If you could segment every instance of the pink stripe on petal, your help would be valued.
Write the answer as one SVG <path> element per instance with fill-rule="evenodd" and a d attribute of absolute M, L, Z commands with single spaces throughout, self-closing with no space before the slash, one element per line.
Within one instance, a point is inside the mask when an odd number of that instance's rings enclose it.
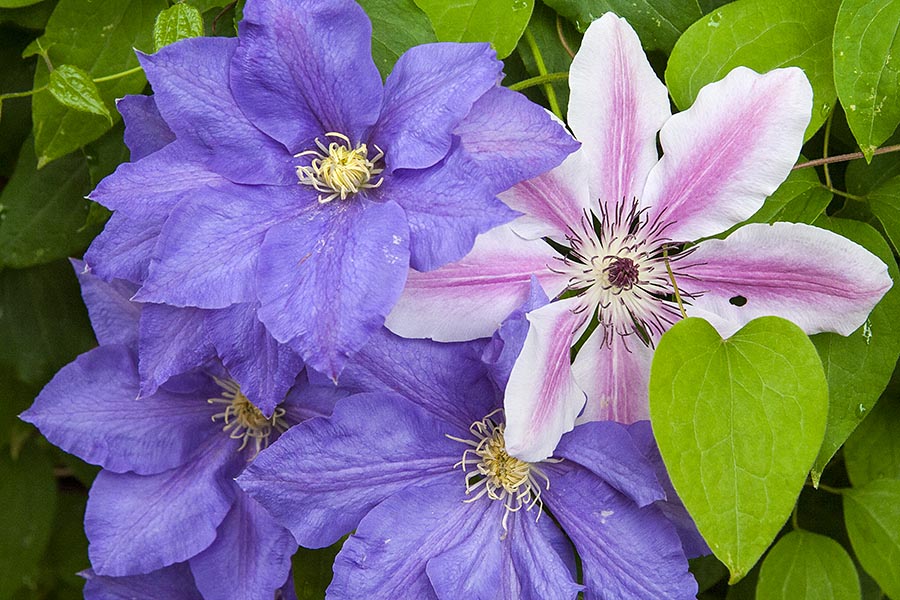
<path fill-rule="evenodd" d="M 549 236 L 563 242 L 570 228 L 578 224 L 582 218 L 584 210 L 591 206 L 588 183 L 588 172 L 582 150 L 575 150 L 561 165 L 542 175 L 520 183 L 499 195 L 500 199 L 511 208 L 523 213 L 525 217 L 518 219 L 514 225 L 516 232 L 529 239 Z"/>
<path fill-rule="evenodd" d="M 578 384 L 587 393 L 587 402 L 584 412 L 578 419 L 579 423 L 591 421 L 610 420 L 628 424 L 641 420 L 649 419 L 648 388 L 653 349 L 648 347 L 636 335 L 624 336 L 613 334 L 609 343 L 604 345 L 602 331 L 596 331 L 582 346 L 572 366 L 574 376 Z"/>
<path fill-rule="evenodd" d="M 589 316 L 587 312 L 572 313 L 579 301 L 576 297 L 551 303 L 528 314 L 530 326 L 523 348 L 511 372 L 504 399 L 506 421 L 505 442 L 508 453 L 524 461 L 535 462 L 551 456 L 563 434 L 573 429 L 577 417 L 585 403 L 585 395 L 573 377 L 570 361 L 570 347 Z"/>
<path fill-rule="evenodd" d="M 513 231 L 514 222 L 493 229 L 477 237 L 472 251 L 461 260 L 429 272 L 410 270 L 405 289 L 386 320 L 387 328 L 400 336 L 414 338 L 430 338 L 440 341 L 463 341 L 492 335 L 506 317 L 525 302 L 529 294 L 531 277 L 536 276 L 549 297 L 553 298 L 566 287 L 567 276 L 552 272 L 548 267 L 557 264 L 556 252 L 542 240 L 524 240 Z"/>
<path fill-rule="evenodd" d="M 607 204 L 639 196 L 649 172 L 657 160 L 656 134 L 671 114 L 666 87 L 660 82 L 646 58 L 637 35 L 626 21 L 611 13 L 607 13 L 588 27 L 580 48 L 571 65 L 570 76 L 571 93 L 568 114 L 569 121 L 576 138 L 582 142 L 589 167 L 591 197 Z"/>
<path fill-rule="evenodd" d="M 849 335 L 863 324 L 872 309 L 892 285 L 885 264 L 863 247 L 832 232 L 802 223 L 748 224 L 724 240 L 708 240 L 698 245 L 695 252 L 687 259 L 691 264 L 681 269 L 688 276 L 678 282 L 687 292 L 702 293 L 686 307 L 688 315 L 707 317 L 723 336 L 729 336 L 749 321 L 760 316 L 779 316 L 794 322 L 809 334 L 828 331 Z"/>
<path fill-rule="evenodd" d="M 674 223 L 666 229 L 666 236 L 675 241 L 689 241 L 719 233 L 751 216 L 787 177 L 799 154 L 811 112 L 812 90 L 804 72 L 797 68 L 777 69 L 761 75 L 745 67 L 737 67 L 722 80 L 701 89 L 692 107 L 668 120 L 659 133 L 664 155 L 650 173 L 642 199 L 643 204 L 652 208 L 651 219 L 662 213 L 664 222 Z"/>

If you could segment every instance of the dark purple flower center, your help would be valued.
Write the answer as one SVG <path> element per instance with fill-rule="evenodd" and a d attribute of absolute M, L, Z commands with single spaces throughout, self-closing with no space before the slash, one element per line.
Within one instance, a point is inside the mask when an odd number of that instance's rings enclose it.
<path fill-rule="evenodd" d="M 608 279 L 611 285 L 621 289 L 629 289 L 639 281 L 639 270 L 637 265 L 632 259 L 625 257 L 615 257 L 612 261 L 605 269 Z"/>

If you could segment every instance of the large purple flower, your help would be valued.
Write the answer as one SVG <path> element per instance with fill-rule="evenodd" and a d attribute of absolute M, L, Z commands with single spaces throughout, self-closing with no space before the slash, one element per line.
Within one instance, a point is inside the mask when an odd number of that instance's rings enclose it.
<path fill-rule="evenodd" d="M 565 435 L 553 459 L 531 464 L 509 456 L 504 446 L 504 422 L 498 386 L 517 349 L 503 350 L 521 341 L 521 318 L 485 347 L 484 342 L 445 344 L 379 334 L 346 366 L 341 385 L 358 392 L 339 401 L 331 418 L 311 419 L 292 429 L 259 456 L 237 481 L 306 547 L 323 547 L 354 530 L 336 559 L 327 598 L 493 598 L 552 599 L 574 598 L 582 588 L 587 599 L 694 598 L 697 587 L 687 570 L 685 551 L 705 550 L 689 520 L 685 526 L 685 547 L 661 505 L 666 493 L 653 454 L 652 434 L 646 422 L 628 427 L 613 422 L 591 423 Z M 577 584 L 573 546 L 582 560 L 583 584 Z"/>
<path fill-rule="evenodd" d="M 386 322 L 389 328 L 400 335 L 451 341 L 488 336 L 508 311 L 524 299 L 534 276 L 554 301 L 528 314 L 529 334 L 505 392 L 508 451 L 525 461 L 547 458 L 563 434 L 579 422 L 607 419 L 628 423 L 648 417 L 648 383 L 653 342 L 681 316 L 678 291 L 687 315 L 706 318 L 726 337 L 757 316 L 776 315 L 794 321 L 808 333 L 834 331 L 847 335 L 857 329 L 891 285 L 884 263 L 860 246 L 836 234 L 803 224 L 747 224 L 725 239 L 707 239 L 750 217 L 788 175 L 801 147 L 810 112 L 812 93 L 805 75 L 797 68 L 779 69 L 763 75 L 741 67 L 701 90 L 692 108 L 671 117 L 666 89 L 647 62 L 635 33 L 625 21 L 610 13 L 591 24 L 571 67 L 570 127 L 583 146 L 557 169 L 518 185 L 501 198 L 526 215 L 479 237 L 472 252 L 462 260 L 430 273 L 411 272 L 406 290 Z M 571 347 L 583 341 L 572 364 Z M 665 156 L 657 158 L 657 132 Z"/>
<path fill-rule="evenodd" d="M 412 48 L 401 57 L 384 85 L 370 55 L 371 26 L 363 10 L 351 0 L 249 0 L 237 39 L 194 38 L 140 58 L 155 93 L 155 104 L 174 140 L 161 149 L 121 168 L 100 184 L 91 197 L 113 210 L 115 233 L 102 239 L 108 249 L 153 245 L 150 262 L 130 262 L 131 271 L 147 269 L 137 300 L 216 310 L 238 304 L 258 306 L 257 315 L 278 342 L 290 344 L 310 366 L 335 378 L 347 359 L 378 329 L 403 288 L 409 266 L 426 271 L 462 257 L 479 234 L 517 215 L 494 197 L 499 192 L 560 163 L 576 146 L 543 110 L 516 93 L 498 87 L 501 65 L 488 44 L 433 44 Z M 106 260 L 123 262 L 107 253 Z"/>
<path fill-rule="evenodd" d="M 135 286 L 119 281 L 107 283 L 86 272 L 76 263 L 94 329 L 101 344 L 60 370 L 21 418 L 37 426 L 49 441 L 84 460 L 103 467 L 91 489 L 85 517 L 85 528 L 94 575 L 114 578 L 147 574 L 184 561 L 204 598 L 271 600 L 275 591 L 285 583 L 296 546 L 290 535 L 232 481 L 255 455 L 290 426 L 310 417 L 330 413 L 333 393 L 319 388 L 311 390 L 303 377 L 269 417 L 250 402 L 221 366 L 177 375 L 160 385 L 154 394 L 138 398 L 140 388 L 136 351 L 141 305 L 127 301 Z"/>

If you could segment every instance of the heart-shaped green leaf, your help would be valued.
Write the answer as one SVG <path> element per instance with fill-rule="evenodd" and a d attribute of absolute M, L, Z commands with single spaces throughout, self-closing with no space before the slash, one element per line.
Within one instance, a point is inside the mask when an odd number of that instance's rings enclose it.
<path fill-rule="evenodd" d="M 769 552 L 762 564 L 756 594 L 757 598 L 769 600 L 794 600 L 800 598 L 815 598 L 819 600 L 858 600 L 862 597 L 856 566 L 844 548 L 831 538 L 798 529 L 781 538 Z"/>
<path fill-rule="evenodd" d="M 722 340 L 716 330 L 703 319 L 691 318 L 679 322 L 663 336 L 655 352 L 650 379 L 650 412 L 655 436 L 675 488 L 714 553 L 730 570 L 732 583 L 738 581 L 754 566 L 789 516 L 823 439 L 828 407 L 827 386 L 821 362 L 811 342 L 799 327 L 779 317 L 765 317 L 753 320 L 727 340 Z"/>

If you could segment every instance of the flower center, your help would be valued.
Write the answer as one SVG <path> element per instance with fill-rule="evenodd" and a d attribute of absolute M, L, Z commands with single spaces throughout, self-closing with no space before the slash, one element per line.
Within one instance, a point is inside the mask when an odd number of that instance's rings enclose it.
<path fill-rule="evenodd" d="M 521 510 L 524 506 L 527 512 L 537 505 L 538 511 L 536 519 L 540 517 L 543 506 L 541 499 L 541 481 L 548 490 L 550 483 L 548 477 L 536 464 L 526 462 L 511 456 L 506 451 L 504 437 L 505 424 L 496 422 L 492 417 L 503 410 L 499 408 L 480 421 L 473 423 L 469 430 L 476 439 L 464 439 L 447 435 L 448 438 L 471 446 L 464 451 L 461 460 L 455 464 L 454 468 L 461 467 L 465 474 L 466 494 L 476 494 L 464 502 L 473 502 L 486 495 L 490 499 L 504 502 L 505 508 L 502 524 L 505 538 L 507 530 L 508 514 Z M 546 462 L 560 462 L 561 459 L 546 459 Z M 474 470 L 468 471 L 470 466 L 474 466 Z"/>
<path fill-rule="evenodd" d="M 578 226 L 572 227 L 568 239 L 570 247 L 561 260 L 565 266 L 556 271 L 570 275 L 568 289 L 582 299 L 576 311 L 596 314 L 607 341 L 615 334 L 624 336 L 635 332 L 646 343 L 651 344 L 654 336 L 662 334 L 682 316 L 673 295 L 672 278 L 683 273 L 670 270 L 673 264 L 691 253 L 676 251 L 670 248 L 671 241 L 663 235 L 667 225 L 658 219 L 648 220 L 635 199 L 621 202 L 610 211 L 602 205 L 599 218 L 587 212 Z"/>
<path fill-rule="evenodd" d="M 314 157 L 308 166 L 297 166 L 296 171 L 300 184 L 311 186 L 319 192 L 318 201 L 324 204 L 338 198 L 344 200 L 363 189 L 371 189 L 379 187 L 384 180 L 381 176 L 372 184 L 373 179 L 383 172 L 383 168 L 377 167 L 376 163 L 385 155 L 376 145 L 377 154 L 369 160 L 367 146 L 363 143 L 353 147 L 349 139 L 341 133 L 329 132 L 324 136 L 337 138 L 326 147 L 317 137 L 315 142 L 319 150 L 309 150 L 296 154 L 295 158 L 310 155 Z"/>
<path fill-rule="evenodd" d="M 208 399 L 208 404 L 221 404 L 226 405 L 224 410 L 212 416 L 213 422 L 221 418 L 224 422 L 223 431 L 229 432 L 232 439 L 239 439 L 243 441 L 238 449 L 239 453 L 252 441 L 254 445 L 254 451 L 248 460 L 255 458 L 263 448 L 268 447 L 273 432 L 281 433 L 287 430 L 288 424 L 283 418 L 285 412 L 284 408 L 276 408 L 272 416 L 267 418 L 240 390 L 240 386 L 232 380 L 224 380 L 214 377 L 215 382 L 223 389 L 222 396 Z"/>

